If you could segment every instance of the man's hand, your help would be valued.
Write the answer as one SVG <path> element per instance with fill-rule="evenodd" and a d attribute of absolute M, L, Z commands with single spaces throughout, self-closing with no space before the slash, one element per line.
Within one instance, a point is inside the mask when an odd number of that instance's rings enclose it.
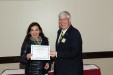
<path fill-rule="evenodd" d="M 51 58 L 52 57 L 56 57 L 56 51 L 51 50 L 50 53 Z"/>

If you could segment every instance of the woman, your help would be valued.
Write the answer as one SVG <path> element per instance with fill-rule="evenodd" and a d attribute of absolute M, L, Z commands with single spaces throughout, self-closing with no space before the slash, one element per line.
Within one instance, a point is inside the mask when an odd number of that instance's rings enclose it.
<path fill-rule="evenodd" d="M 30 24 L 27 30 L 27 34 L 22 45 L 21 50 L 21 63 L 25 64 L 25 74 L 28 75 L 44 75 L 46 69 L 47 71 L 49 67 L 49 61 L 41 60 L 30 60 L 31 56 L 32 56 L 31 51 L 31 45 L 48 45 L 48 38 L 44 36 L 42 29 L 38 23 L 36 22 L 34 22 Z"/>

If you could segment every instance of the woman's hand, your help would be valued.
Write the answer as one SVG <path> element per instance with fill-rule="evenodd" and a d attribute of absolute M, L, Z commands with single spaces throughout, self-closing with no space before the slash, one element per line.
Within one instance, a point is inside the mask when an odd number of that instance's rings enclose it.
<path fill-rule="evenodd" d="M 46 63 L 44 69 L 46 69 L 46 71 L 49 67 L 49 63 Z"/>
<path fill-rule="evenodd" d="M 29 60 L 31 58 L 32 54 L 30 53 L 26 55 L 27 59 Z"/>

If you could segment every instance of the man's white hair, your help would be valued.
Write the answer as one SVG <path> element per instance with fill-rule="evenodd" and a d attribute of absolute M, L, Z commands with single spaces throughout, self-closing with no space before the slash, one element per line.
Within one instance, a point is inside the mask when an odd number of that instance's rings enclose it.
<path fill-rule="evenodd" d="M 59 18 L 65 15 L 66 17 L 67 15 L 67 18 L 71 19 L 71 16 L 69 12 L 67 11 L 63 11 L 59 13 Z"/>

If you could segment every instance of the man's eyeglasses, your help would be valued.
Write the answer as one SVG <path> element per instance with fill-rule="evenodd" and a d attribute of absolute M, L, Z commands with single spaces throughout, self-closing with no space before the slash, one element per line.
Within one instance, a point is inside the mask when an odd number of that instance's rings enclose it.
<path fill-rule="evenodd" d="M 65 19 L 59 19 L 59 21 L 66 21 L 70 19 L 67 18 L 63 18 Z"/>

